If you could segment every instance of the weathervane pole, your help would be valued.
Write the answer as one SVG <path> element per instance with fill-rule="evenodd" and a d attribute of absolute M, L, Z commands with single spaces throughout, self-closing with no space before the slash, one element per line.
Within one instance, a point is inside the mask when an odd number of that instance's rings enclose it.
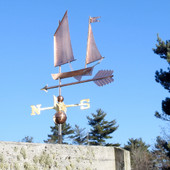
<path fill-rule="evenodd" d="M 58 124 L 58 143 L 61 144 L 62 144 L 62 124 Z M 59 96 L 61 96 L 61 87 L 59 87 Z M 59 73 L 61 73 L 61 66 L 59 66 Z M 59 77 L 59 85 L 61 85 L 61 80 Z"/>

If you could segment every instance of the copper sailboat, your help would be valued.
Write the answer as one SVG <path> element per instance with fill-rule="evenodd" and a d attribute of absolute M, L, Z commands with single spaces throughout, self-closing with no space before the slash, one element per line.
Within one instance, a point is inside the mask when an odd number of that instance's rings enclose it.
<path fill-rule="evenodd" d="M 60 21 L 59 20 L 59 25 L 54 35 L 54 65 L 55 67 L 60 66 L 67 63 L 70 63 L 75 60 L 74 57 L 71 42 L 69 30 L 68 18 L 67 11 L 66 11 L 60 23 Z M 90 17 L 89 20 L 88 35 L 87 46 L 86 57 L 85 68 L 73 71 L 54 74 L 51 74 L 53 79 L 55 80 L 60 79 L 71 77 L 73 77 L 80 81 L 82 76 L 86 75 L 92 75 L 92 72 L 95 65 L 91 67 L 87 67 L 86 69 L 86 65 L 96 61 L 99 60 L 103 59 L 96 45 L 93 34 L 91 26 L 92 21 L 93 22 L 98 22 L 98 20 L 96 20 L 100 17 Z"/>

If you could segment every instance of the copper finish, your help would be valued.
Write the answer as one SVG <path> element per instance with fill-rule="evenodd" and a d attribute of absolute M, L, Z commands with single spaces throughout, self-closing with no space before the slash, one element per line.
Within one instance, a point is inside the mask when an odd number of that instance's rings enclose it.
<path fill-rule="evenodd" d="M 63 96 L 59 95 L 57 98 L 58 102 L 63 102 L 64 98 Z"/>
<path fill-rule="evenodd" d="M 67 14 L 67 9 L 61 21 L 59 19 L 59 25 L 57 29 L 54 34 L 55 35 L 60 27 L 60 26 L 64 19 Z"/>
<path fill-rule="evenodd" d="M 113 77 L 112 73 L 114 72 L 111 70 L 100 70 L 95 76 L 93 79 L 90 79 L 82 81 L 74 82 L 60 85 L 48 87 L 47 84 L 44 88 L 40 89 L 46 91 L 49 89 L 51 89 L 61 87 L 73 85 L 87 82 L 94 81 L 95 84 L 99 86 L 101 86 L 111 83 L 113 80 L 112 76 Z"/>
<path fill-rule="evenodd" d="M 77 70 L 69 72 L 59 73 L 55 74 L 51 74 L 52 78 L 55 80 L 56 80 L 60 78 L 61 79 L 71 77 L 82 75 L 92 75 L 92 73 L 93 67 L 88 67 L 88 68 Z"/>
<path fill-rule="evenodd" d="M 112 82 L 113 81 L 112 77 L 108 77 L 111 76 L 113 74 L 113 70 L 101 70 L 95 75 L 94 79 L 98 79 L 99 80 L 95 80 L 94 83 L 99 86 L 103 86 Z M 104 79 L 99 79 L 99 78 L 103 78 Z"/>
<path fill-rule="evenodd" d="M 53 120 L 58 126 L 58 143 L 62 144 L 62 124 L 66 122 L 67 118 L 66 112 L 67 108 L 67 107 L 80 106 L 80 109 L 86 109 L 90 108 L 89 99 L 85 99 L 80 101 L 80 104 L 65 105 L 63 101 L 65 97 L 61 96 L 61 87 L 73 85 L 92 81 L 97 85 L 99 86 L 103 86 L 112 82 L 113 80 L 112 70 L 102 70 L 100 71 L 91 79 L 81 81 L 82 76 L 87 76 L 92 75 L 93 67 L 94 69 L 95 65 L 99 64 L 103 58 L 100 53 L 96 45 L 93 34 L 91 26 L 92 21 L 93 22 L 97 22 L 100 20 L 96 20 L 100 17 L 90 17 L 89 19 L 88 38 L 87 44 L 86 57 L 85 68 L 73 71 L 61 73 L 61 65 L 68 63 L 69 63 L 75 60 L 74 57 L 71 42 L 69 30 L 68 18 L 67 11 L 66 11 L 60 23 L 60 21 L 59 20 L 59 25 L 54 35 L 54 65 L 55 67 L 59 66 L 59 73 L 55 74 L 51 74 L 53 79 L 59 81 L 59 84 L 55 86 L 48 87 L 47 84 L 44 88 L 40 89 L 43 90 L 47 92 L 48 89 L 59 88 L 59 95 L 58 97 L 54 96 L 54 106 L 52 107 L 45 108 L 41 108 L 41 105 L 34 106 L 30 106 L 32 107 L 32 115 L 36 114 L 34 113 L 40 114 L 41 109 L 42 110 L 55 109 L 56 111 L 55 115 L 53 116 Z M 61 79 L 68 78 L 73 77 L 77 79 L 79 81 L 63 84 L 61 84 Z M 97 61 L 100 60 L 98 63 L 91 67 L 86 68 L 86 65 L 93 62 Z"/>
<path fill-rule="evenodd" d="M 55 124 L 61 124 L 65 123 L 65 122 L 67 118 L 67 117 L 64 111 L 58 111 L 54 116 L 54 120 Z"/>
<path fill-rule="evenodd" d="M 54 65 L 55 67 L 60 66 L 64 64 L 69 63 L 73 61 L 74 61 L 74 57 L 72 48 L 70 36 L 69 29 L 68 19 L 67 10 L 63 18 L 59 24 L 59 25 L 54 35 Z"/>

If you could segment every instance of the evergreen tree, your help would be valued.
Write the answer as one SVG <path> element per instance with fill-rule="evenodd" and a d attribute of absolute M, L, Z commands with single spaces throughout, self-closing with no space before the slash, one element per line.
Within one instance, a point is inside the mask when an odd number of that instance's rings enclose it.
<path fill-rule="evenodd" d="M 68 144 L 66 141 L 66 139 L 70 139 L 71 134 L 75 133 L 74 132 L 72 128 L 69 123 L 65 123 L 63 124 L 62 125 L 62 132 L 63 144 Z M 55 144 L 58 143 L 58 125 L 54 125 L 56 126 L 52 126 L 50 127 L 51 129 L 52 134 L 47 136 L 50 138 L 45 141 L 44 139 L 45 144 L 46 143 L 51 143 Z"/>
<path fill-rule="evenodd" d="M 151 146 L 149 145 L 148 145 L 144 142 L 143 142 L 141 138 L 137 139 L 130 138 L 127 144 L 127 145 L 123 146 L 125 147 L 123 148 L 129 151 L 130 151 L 131 159 L 131 163 L 132 169 L 137 170 L 155 170 L 158 168 L 155 165 L 153 156 L 151 152 L 150 152 L 148 148 Z"/>
<path fill-rule="evenodd" d="M 169 143 L 165 140 L 163 139 L 159 136 L 158 135 L 155 146 L 153 150 L 153 154 L 155 158 L 156 164 L 160 167 L 162 168 L 160 169 L 166 170 L 170 169 L 170 141 Z"/>
<path fill-rule="evenodd" d="M 97 109 L 97 114 L 92 113 L 92 118 L 91 118 L 88 116 L 87 115 L 88 123 L 91 127 L 88 137 L 89 139 L 88 143 L 91 145 L 95 145 L 110 146 L 114 146 L 114 144 L 112 144 L 106 143 L 106 139 L 110 139 L 112 138 L 111 134 L 116 130 L 117 130 L 118 126 L 115 126 L 116 122 L 115 120 L 110 121 L 106 121 L 105 119 L 106 113 L 100 109 L 98 111 Z M 116 145 L 118 145 L 117 143 Z"/>
<path fill-rule="evenodd" d="M 159 58 L 167 59 L 165 60 L 169 63 L 167 64 L 170 65 L 170 41 L 165 41 L 167 42 L 162 41 L 158 34 L 157 39 L 158 44 L 156 44 L 156 48 L 152 50 L 155 51 L 153 52 L 161 57 Z M 156 71 L 155 76 L 155 78 L 156 82 L 160 83 L 170 94 L 170 66 L 169 68 L 168 66 L 167 71 L 163 71 L 163 69 L 160 69 L 160 71 Z M 156 112 L 155 115 L 158 118 L 165 120 L 170 121 L 170 99 L 168 96 L 166 99 L 162 101 L 162 113 Z"/>
<path fill-rule="evenodd" d="M 33 143 L 33 137 L 29 136 L 24 137 L 21 141 L 23 142 L 32 143 Z"/>
<path fill-rule="evenodd" d="M 73 128 L 74 133 L 71 137 L 72 140 L 73 138 L 73 144 L 83 145 L 84 144 L 87 142 L 87 136 L 85 132 L 85 128 L 81 128 L 77 125 L 76 124 L 74 130 Z"/>
<path fill-rule="evenodd" d="M 137 139 L 130 138 L 127 144 L 127 145 L 124 146 L 124 150 L 125 149 L 129 151 L 133 151 L 131 150 L 141 148 L 143 150 L 147 151 L 150 146 L 151 145 L 148 145 L 144 142 L 143 142 L 141 138 Z"/>
<path fill-rule="evenodd" d="M 155 51 L 153 52 L 161 57 L 159 58 L 161 58 L 165 59 L 168 63 L 167 71 L 165 71 L 162 69 L 159 70 L 161 71 L 156 71 L 155 76 L 155 81 L 159 83 L 170 93 L 170 66 L 169 68 L 170 62 L 170 41 L 165 41 L 167 42 L 162 41 L 158 34 L 157 39 L 158 44 L 156 44 L 156 48 L 152 50 Z M 170 163 L 167 162 L 170 162 L 170 140 L 168 139 L 164 139 L 160 137 L 157 137 L 156 143 L 154 148 L 153 153 L 155 157 L 155 160 L 159 166 L 160 164 L 162 168 L 164 170 L 170 169 Z M 155 115 L 156 117 L 161 119 L 163 120 L 170 121 L 170 98 L 168 97 L 163 100 L 162 103 L 162 113 L 156 112 Z"/>

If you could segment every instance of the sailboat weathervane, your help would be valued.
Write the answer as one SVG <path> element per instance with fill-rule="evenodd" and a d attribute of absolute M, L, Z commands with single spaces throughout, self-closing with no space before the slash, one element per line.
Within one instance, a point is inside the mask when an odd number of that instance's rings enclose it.
<path fill-rule="evenodd" d="M 67 118 L 66 113 L 67 108 L 69 107 L 80 106 L 80 109 L 88 109 L 90 106 L 90 101 L 89 99 L 85 99 L 81 100 L 79 104 L 75 104 L 67 105 L 63 103 L 64 99 L 62 95 L 61 97 L 61 87 L 73 85 L 92 81 L 98 86 L 103 86 L 112 82 L 113 80 L 113 71 L 111 70 L 102 70 L 98 71 L 96 75 L 91 79 L 83 80 L 81 80 L 83 76 L 91 76 L 94 68 L 96 65 L 100 63 L 103 58 L 100 53 L 96 45 L 93 34 L 92 30 L 91 23 L 98 22 L 100 17 L 89 17 L 87 47 L 85 64 L 85 68 L 73 71 L 74 70 L 67 72 L 61 72 L 61 66 L 68 63 L 71 64 L 71 62 L 75 60 L 74 57 L 71 42 L 69 30 L 68 18 L 67 11 L 66 11 L 63 18 L 62 17 L 61 23 L 59 20 L 59 25 L 54 35 L 54 65 L 55 67 L 59 67 L 59 73 L 50 74 L 54 80 L 58 80 L 59 84 L 57 85 L 48 87 L 47 85 L 40 90 L 48 91 L 50 89 L 59 88 L 59 97 L 53 96 L 54 104 L 55 105 L 51 107 L 41 108 L 41 105 L 31 105 L 32 111 L 31 115 L 41 114 L 39 113 L 44 110 L 55 109 L 56 113 L 53 117 L 54 122 L 58 125 L 58 143 L 62 144 L 62 132 L 61 125 L 65 122 Z M 70 77 L 74 77 L 77 81 L 65 84 L 61 84 L 61 80 L 65 78 L 69 78 Z M 98 61 L 97 63 L 90 67 L 86 67 L 88 66 L 86 65 Z"/>

